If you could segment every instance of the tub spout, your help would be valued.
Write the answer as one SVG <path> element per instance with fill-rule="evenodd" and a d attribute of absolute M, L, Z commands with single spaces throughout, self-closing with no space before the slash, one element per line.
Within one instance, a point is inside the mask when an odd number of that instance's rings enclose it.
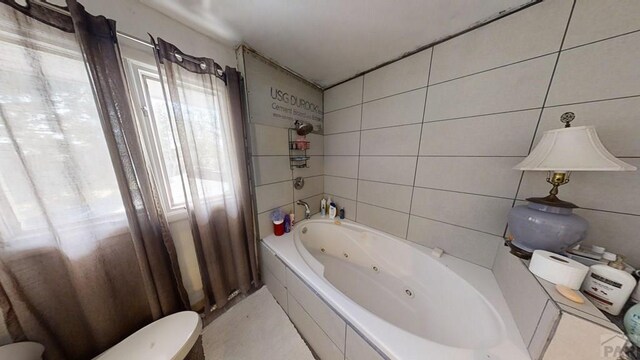
<path fill-rule="evenodd" d="M 305 210 L 305 219 L 310 219 L 311 215 L 310 209 L 308 203 L 304 202 L 306 201 L 299 200 L 295 203 L 298 205 L 304 206 Z"/>

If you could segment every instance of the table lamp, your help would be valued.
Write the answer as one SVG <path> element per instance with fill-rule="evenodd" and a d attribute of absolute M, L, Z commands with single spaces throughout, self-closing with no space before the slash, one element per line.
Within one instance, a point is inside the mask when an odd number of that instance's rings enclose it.
<path fill-rule="evenodd" d="M 513 255 L 529 260 L 534 250 L 538 249 L 561 253 L 574 246 L 586 237 L 588 225 L 586 220 L 572 212 L 577 206 L 573 203 L 561 200 L 557 197 L 559 186 L 567 184 L 572 171 L 633 171 L 637 168 L 618 159 L 609 152 L 601 142 L 593 126 L 570 127 L 575 117 L 574 113 L 568 112 L 562 115 L 560 121 L 565 124 L 564 128 L 546 131 L 540 141 L 527 157 L 513 169 L 524 171 L 547 171 L 547 183 L 553 185 L 547 197 L 527 198 L 528 204 L 514 207 L 509 211 L 508 224 L 512 239 L 509 243 Z"/>

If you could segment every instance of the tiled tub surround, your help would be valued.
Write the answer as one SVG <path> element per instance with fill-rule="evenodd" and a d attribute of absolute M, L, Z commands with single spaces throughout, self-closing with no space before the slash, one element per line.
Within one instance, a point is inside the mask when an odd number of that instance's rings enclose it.
<path fill-rule="evenodd" d="M 339 359 L 364 360 L 389 358 L 394 359 L 475 359 L 486 356 L 496 359 L 528 359 L 528 355 L 491 271 L 445 254 L 440 258 L 434 258 L 426 248 L 346 220 L 340 226 L 316 216 L 315 220 L 298 223 L 292 233 L 277 237 L 272 235 L 263 240 L 260 247 L 263 279 L 271 292 L 290 317 L 300 332 L 321 359 Z M 395 274 L 400 278 L 384 288 L 396 288 L 403 294 L 393 301 L 387 298 L 394 295 L 377 293 L 375 283 Z M 358 272 L 362 261 L 375 261 L 380 271 L 370 275 Z M 431 318 L 430 322 L 401 315 L 413 314 L 411 308 Z M 422 272 L 426 271 L 440 280 L 424 288 L 420 284 L 430 280 Z M 444 301 L 448 304 L 426 310 L 420 306 L 435 306 L 433 302 Z M 412 328 L 414 322 L 421 324 L 430 323 L 433 331 L 422 327 Z M 408 298 L 402 290 L 403 286 L 411 288 L 414 298 Z M 347 279 L 350 274 L 358 276 L 358 285 L 353 285 Z M 456 307 L 452 294 L 457 294 L 459 306 L 463 303 L 469 308 Z M 324 267 L 313 256 L 327 256 Z M 493 328 L 491 319 L 499 319 L 500 326 Z M 353 254 L 346 260 L 342 258 L 341 251 Z M 485 313 L 481 304 L 490 304 Z M 331 275 L 337 271 L 341 274 L 337 279 Z M 315 255 L 321 253 L 319 247 L 326 248 L 326 253 Z M 398 274 L 393 273 L 395 268 L 402 269 Z M 439 318 L 432 310 L 447 318 Z M 371 270 L 365 266 L 362 271 Z M 409 312 L 402 312 L 405 306 Z"/>
<path fill-rule="evenodd" d="M 295 205 L 296 201 L 301 200 L 306 201 L 311 208 L 313 214 L 319 212 L 320 201 L 324 192 L 323 145 L 322 135 L 313 133 L 306 136 L 312 146 L 307 152 L 310 157 L 308 168 L 290 170 L 288 146 L 288 130 L 284 128 L 254 123 L 250 127 L 251 150 L 258 218 L 259 234 L 261 239 L 273 233 L 273 226 L 270 219 L 271 212 L 277 208 L 281 208 L 288 213 L 293 210 L 297 219 L 304 219 L 304 209 L 300 206 Z M 303 189 L 297 191 L 293 186 L 293 179 L 300 176 L 306 180 Z"/>
<path fill-rule="evenodd" d="M 541 3 L 329 89 L 324 92 L 325 119 L 324 148 L 324 191 L 346 210 L 347 218 L 423 245 L 443 248 L 447 253 L 489 268 L 493 267 L 495 256 L 505 234 L 507 213 L 513 205 L 529 196 L 544 196 L 549 190 L 542 173 L 516 171 L 511 168 L 524 158 L 545 130 L 561 127 L 559 116 L 568 110 L 576 113 L 575 125 L 595 125 L 603 142 L 614 155 L 636 166 L 640 165 L 640 67 L 636 66 L 640 50 L 640 2 L 627 0 L 613 4 L 596 0 L 554 0 Z M 640 171 L 624 173 L 573 173 L 570 184 L 561 188 L 560 196 L 581 206 L 576 212 L 587 219 L 591 226 L 586 243 L 606 246 L 609 250 L 626 255 L 632 265 L 640 266 L 640 248 L 637 235 L 640 231 Z"/>

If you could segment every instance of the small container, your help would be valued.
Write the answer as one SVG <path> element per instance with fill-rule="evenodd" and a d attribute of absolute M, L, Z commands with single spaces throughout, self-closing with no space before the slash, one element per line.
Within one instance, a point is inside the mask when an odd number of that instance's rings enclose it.
<path fill-rule="evenodd" d="M 273 222 L 274 228 L 274 235 L 276 236 L 280 236 L 284 234 L 285 232 L 284 220 L 278 220 L 280 221 L 275 221 Z"/>
<path fill-rule="evenodd" d="M 345 212 L 344 207 L 341 207 L 339 211 L 339 217 L 340 219 L 344 219 L 345 217 Z"/>
<path fill-rule="evenodd" d="M 321 216 L 324 217 L 326 216 L 327 204 L 327 200 L 323 198 L 321 201 L 320 210 L 321 208 Z"/>

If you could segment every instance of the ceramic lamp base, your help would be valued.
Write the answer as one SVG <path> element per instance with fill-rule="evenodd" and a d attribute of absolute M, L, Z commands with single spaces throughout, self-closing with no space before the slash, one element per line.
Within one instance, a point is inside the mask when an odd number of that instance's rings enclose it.
<path fill-rule="evenodd" d="M 519 257 L 527 259 L 531 257 L 532 252 L 539 249 L 558 253 L 562 253 L 582 241 L 586 236 L 588 225 L 586 220 L 572 212 L 573 208 L 559 207 L 531 202 L 527 205 L 523 205 L 512 208 L 508 216 L 508 223 L 513 239 L 509 244 L 511 248 L 511 253 Z"/>

